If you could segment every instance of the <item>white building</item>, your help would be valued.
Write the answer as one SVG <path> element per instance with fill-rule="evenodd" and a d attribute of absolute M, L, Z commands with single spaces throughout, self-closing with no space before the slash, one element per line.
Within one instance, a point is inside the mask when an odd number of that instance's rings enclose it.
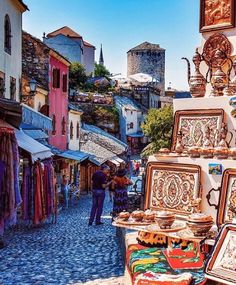
<path fill-rule="evenodd" d="M 80 142 L 81 124 L 81 115 L 84 113 L 80 109 L 71 103 L 70 103 L 68 107 L 69 111 L 68 113 L 69 118 L 68 123 L 69 121 L 68 143 L 68 149 L 71 150 L 75 150 L 75 151 L 80 149 Z"/>
<path fill-rule="evenodd" d="M 14 100 L 19 101 L 19 97 L 22 65 L 22 52 L 21 54 L 22 46 L 22 14 L 28 9 L 26 5 L 20 0 L 0 0 L 0 26 L 1 30 L 0 35 L 0 98 L 5 98 Z"/>
<path fill-rule="evenodd" d="M 139 152 L 143 148 L 147 141 L 143 134 L 141 127 L 141 125 L 145 118 L 145 114 L 143 111 L 134 101 L 127 97 L 123 96 L 115 96 L 115 100 L 116 106 L 119 111 L 120 134 L 120 138 L 123 142 L 128 143 L 130 148 L 133 153 Z"/>

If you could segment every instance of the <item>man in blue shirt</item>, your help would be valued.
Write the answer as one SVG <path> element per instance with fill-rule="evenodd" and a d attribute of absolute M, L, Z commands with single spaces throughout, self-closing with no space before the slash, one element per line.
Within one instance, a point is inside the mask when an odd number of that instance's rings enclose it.
<path fill-rule="evenodd" d="M 108 175 L 110 171 L 110 169 L 108 165 L 105 164 L 101 166 L 101 169 L 95 172 L 92 177 L 93 184 L 92 191 L 92 207 L 90 215 L 89 224 L 91 226 L 93 222 L 95 217 L 96 215 L 96 217 L 95 221 L 96 225 L 102 225 L 101 218 L 105 196 L 105 189 L 114 181 L 107 182 Z"/>

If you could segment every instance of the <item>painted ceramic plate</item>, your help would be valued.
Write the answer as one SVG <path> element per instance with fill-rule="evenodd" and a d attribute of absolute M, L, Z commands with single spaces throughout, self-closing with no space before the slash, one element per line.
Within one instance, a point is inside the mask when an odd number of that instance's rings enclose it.
<path fill-rule="evenodd" d="M 186 228 L 186 223 L 181 221 L 175 221 L 170 228 L 165 229 L 161 229 L 158 224 L 153 224 L 146 227 L 146 231 L 147 230 L 150 232 L 156 233 L 165 232 L 174 232 L 182 230 Z"/>

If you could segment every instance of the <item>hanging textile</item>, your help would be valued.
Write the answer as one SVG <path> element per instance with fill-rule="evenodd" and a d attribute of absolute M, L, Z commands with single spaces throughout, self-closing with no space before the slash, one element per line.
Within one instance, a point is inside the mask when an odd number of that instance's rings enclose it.
<path fill-rule="evenodd" d="M 24 166 L 23 168 L 23 172 L 22 191 L 22 200 L 23 198 L 22 209 L 23 214 L 22 218 L 25 220 L 30 220 L 32 216 L 33 212 L 32 195 L 33 197 L 32 188 L 31 167 L 27 166 Z"/>
<path fill-rule="evenodd" d="M 4 127 L 0 129 L 0 174 L 1 172 L 0 179 L 0 235 L 2 235 L 6 227 L 12 225 L 16 223 L 16 211 L 17 207 L 21 202 L 21 197 L 19 189 L 19 158 L 18 147 L 15 135 L 13 129 Z"/>
<path fill-rule="evenodd" d="M 23 214 L 22 219 L 30 221 L 34 224 L 38 224 L 44 222 L 52 216 L 56 216 L 57 212 L 57 205 L 56 192 L 54 180 L 54 169 L 52 163 L 52 159 L 47 159 L 42 162 L 39 160 L 34 163 L 32 168 L 24 166 L 23 174 L 22 193 L 23 199 L 22 210 Z"/>

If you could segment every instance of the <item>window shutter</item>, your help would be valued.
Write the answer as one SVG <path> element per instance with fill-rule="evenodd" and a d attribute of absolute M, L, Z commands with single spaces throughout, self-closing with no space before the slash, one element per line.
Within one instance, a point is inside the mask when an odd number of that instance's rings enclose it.
<path fill-rule="evenodd" d="M 63 74 L 63 92 L 67 92 L 67 74 Z"/>
<path fill-rule="evenodd" d="M 57 88 L 60 88 L 60 69 L 57 69 Z"/>

